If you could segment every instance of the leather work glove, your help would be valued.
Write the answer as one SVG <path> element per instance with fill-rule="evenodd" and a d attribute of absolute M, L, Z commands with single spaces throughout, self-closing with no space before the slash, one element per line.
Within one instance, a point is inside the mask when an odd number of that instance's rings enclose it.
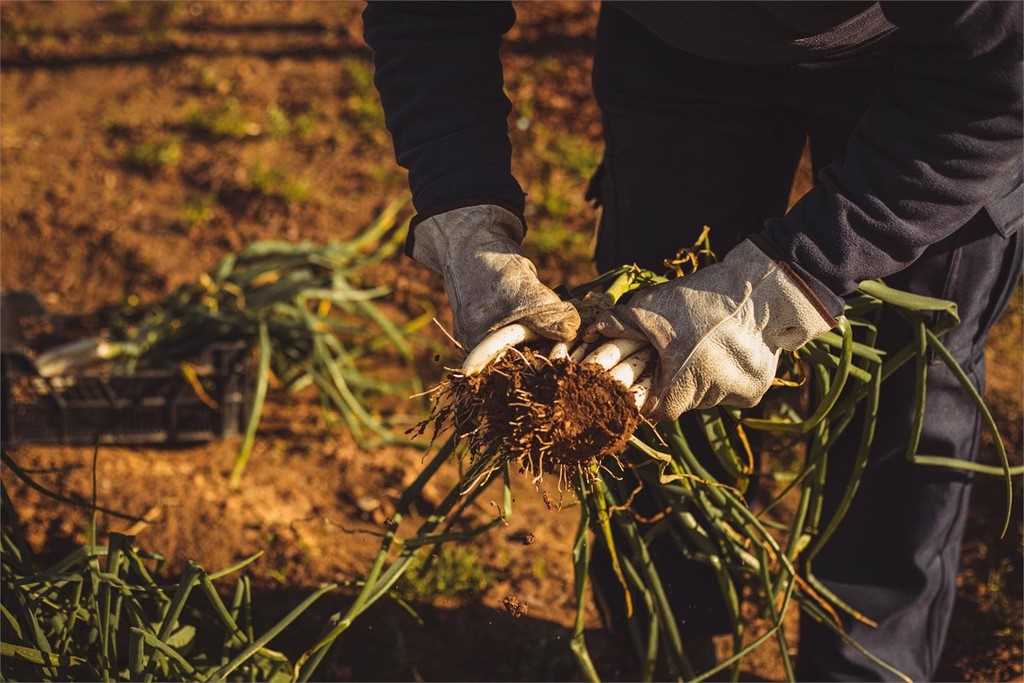
<path fill-rule="evenodd" d="M 723 261 L 686 276 L 640 292 L 602 316 L 594 328 L 604 336 L 646 340 L 654 347 L 659 360 L 652 390 L 643 411 L 654 419 L 675 419 L 686 411 L 722 404 L 747 408 L 757 404 L 771 385 L 776 372 L 780 350 L 793 351 L 837 324 L 803 281 L 784 264 L 773 260 L 748 239 L 732 250 Z"/>
<path fill-rule="evenodd" d="M 412 258 L 443 276 L 445 289 L 454 314 L 456 339 L 469 351 L 488 333 L 511 323 L 522 323 L 544 337 L 560 341 L 569 341 L 574 338 L 580 324 L 580 317 L 574 306 L 562 300 L 538 280 L 535 266 L 521 252 L 520 244 L 525 232 L 522 223 L 512 212 L 495 205 L 478 205 L 449 211 L 429 218 L 416 225 Z"/>

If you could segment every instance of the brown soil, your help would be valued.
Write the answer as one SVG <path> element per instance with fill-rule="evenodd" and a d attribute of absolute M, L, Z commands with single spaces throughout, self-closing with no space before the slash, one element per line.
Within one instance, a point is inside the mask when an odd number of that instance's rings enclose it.
<path fill-rule="evenodd" d="M 52 311 L 72 315 L 129 300 L 150 301 L 210 269 L 226 254 L 260 238 L 335 240 L 353 235 L 405 187 L 372 89 L 369 52 L 361 40 L 360 6 L 350 2 L 3 3 L 0 7 L 2 74 L 0 81 L 0 281 L 4 290 L 31 290 Z M 398 447 L 363 452 L 341 430 L 327 428 L 312 396 L 291 396 L 274 390 L 241 490 L 227 490 L 237 440 L 181 449 L 103 448 L 96 470 L 98 503 L 151 520 L 136 528 L 140 545 L 170 557 L 172 574 L 191 558 L 214 570 L 259 549 L 266 553 L 253 567 L 264 623 L 286 612 L 321 582 L 360 575 L 379 544 L 377 533 L 422 461 L 422 452 Z M 344 637 L 321 676 L 342 680 L 564 680 L 579 677 L 567 645 L 574 617 L 570 547 L 576 516 L 571 509 L 550 512 L 525 479 L 515 478 L 514 517 L 471 545 L 492 581 L 474 597 L 440 597 L 420 606 L 421 626 L 391 604 L 379 604 Z M 522 3 L 504 53 L 506 88 L 517 109 L 512 115 L 513 166 L 529 195 L 527 250 L 546 282 L 582 281 L 595 275 L 587 256 L 595 215 L 582 199 L 588 176 L 599 155 L 600 117 L 588 88 L 596 3 Z M 976 492 L 965 544 L 961 588 L 940 679 L 1007 680 L 1021 677 L 1022 585 L 1020 507 L 1009 539 L 995 538 L 1002 512 L 998 483 L 984 481 Z M 1021 462 L 1022 321 L 1020 297 L 991 335 L 987 395 L 1016 461 Z M 84 538 L 88 514 L 40 496 L 5 470 L 1 476 L 25 522 L 34 548 L 52 558 Z M 22 447 L 11 455 L 50 488 L 88 500 L 92 491 L 92 448 Z M 394 289 L 394 313 L 407 319 L 432 310 L 446 324 L 449 314 L 438 278 L 407 260 L 392 259 L 371 274 Z M 586 605 L 587 638 L 599 669 L 607 678 L 636 678 L 636 667 L 597 628 L 596 610 Z M 425 383 L 439 379 L 442 367 L 430 358 L 449 347 L 441 335 L 426 327 L 415 338 Z M 328 599 L 306 628 L 284 633 L 291 652 L 310 643 L 321 622 L 348 599 L 338 594 Z M 459 477 L 453 463 L 427 488 L 416 510 L 426 515 Z M 747 661 L 747 678 L 779 679 L 780 661 L 766 648 Z M 146 145 L 177 145 L 176 161 L 141 168 L 136 158 Z M 471 510 L 469 523 L 491 520 L 500 491 L 487 491 Z M 220 133 L 195 123 L 221 111 L 244 123 Z M 134 523 L 100 515 L 100 532 L 123 531 Z M 530 609 L 517 620 L 502 603 L 511 594 Z M 798 197 L 811 183 L 806 160 L 793 191 Z M 275 125 L 283 112 L 291 126 Z M 755 620 L 750 635 L 764 630 Z"/>
<path fill-rule="evenodd" d="M 591 478 L 606 457 L 615 458 L 623 451 L 640 421 L 640 415 L 628 391 L 609 377 L 603 369 L 593 364 L 578 364 L 565 359 L 551 360 L 527 347 L 521 352 L 514 350 L 505 354 L 475 375 L 452 374 L 440 385 L 432 416 L 419 426 L 420 432 L 432 425 L 436 433 L 452 426 L 457 436 L 466 440 L 470 452 L 479 457 L 491 452 L 505 453 L 535 485 L 540 486 L 545 473 L 557 476 L 559 492 L 572 486 L 577 477 Z"/>

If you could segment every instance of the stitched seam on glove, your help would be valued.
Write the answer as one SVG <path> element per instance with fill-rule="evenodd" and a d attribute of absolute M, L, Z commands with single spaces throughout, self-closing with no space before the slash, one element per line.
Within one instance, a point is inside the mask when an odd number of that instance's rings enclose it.
<path fill-rule="evenodd" d="M 806 282 L 801 278 L 790 265 L 782 261 L 775 260 L 774 262 L 785 275 L 800 291 L 808 300 L 830 328 L 834 328 L 838 323 L 834 316 L 829 312 L 825 305 Z"/>
<path fill-rule="evenodd" d="M 462 296 L 458 286 L 456 285 L 457 279 L 452 276 L 452 270 L 450 266 L 446 264 L 444 267 L 444 279 L 449 285 L 448 289 L 451 289 L 451 294 L 455 300 L 455 306 L 449 306 L 454 310 L 462 310 Z"/>

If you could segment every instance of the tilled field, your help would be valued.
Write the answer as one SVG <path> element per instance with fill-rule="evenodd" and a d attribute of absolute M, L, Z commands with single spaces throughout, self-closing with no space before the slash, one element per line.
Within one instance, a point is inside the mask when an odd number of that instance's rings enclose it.
<path fill-rule="evenodd" d="M 54 312 L 79 313 L 134 299 L 149 301 L 210 269 L 226 254 L 260 238 L 326 240 L 354 235 L 404 189 L 404 173 L 395 165 L 373 85 L 369 54 L 361 39 L 360 4 L 317 3 L 7 3 L 2 6 L 0 262 L 3 289 L 32 291 Z M 137 532 L 140 544 L 169 556 L 172 574 L 191 558 L 214 570 L 262 548 L 266 554 L 252 567 L 265 622 L 285 612 L 320 582 L 357 577 L 377 550 L 379 530 L 421 462 L 422 452 L 400 447 L 362 451 L 341 431 L 328 431 L 313 400 L 297 402 L 271 387 L 270 404 L 241 490 L 232 494 L 226 485 L 237 441 L 179 450 L 101 448 L 96 465 L 97 502 L 149 520 L 135 524 L 100 516 L 101 531 Z M 574 513 L 549 509 L 527 482 L 518 482 L 512 524 L 476 541 L 452 563 L 468 588 L 437 595 L 420 587 L 421 626 L 392 604 L 378 606 L 346 636 L 325 675 L 337 679 L 567 679 L 579 675 L 567 645 L 573 618 L 571 557 Z M 600 157 L 600 122 L 589 91 L 590 51 L 597 11 L 593 4 L 525 4 L 506 46 L 506 86 L 516 107 L 512 120 L 516 172 L 530 196 L 528 251 L 551 283 L 588 279 L 594 211 L 583 201 L 583 190 Z M 1019 506 L 1008 538 L 999 541 L 1000 482 L 979 485 L 964 551 L 961 591 L 941 679 L 1004 680 L 1022 677 L 1022 537 Z M 1018 299 L 991 337 L 987 395 L 1018 463 L 1021 450 L 1021 303 Z M 84 537 L 88 513 L 44 499 L 3 473 L 35 549 L 53 557 Z M 93 449 L 25 446 L 11 454 L 52 488 L 87 499 L 91 496 Z M 393 313 L 409 318 L 432 306 L 449 323 L 439 280 L 407 259 L 394 258 L 376 267 L 372 278 L 394 288 Z M 433 381 L 453 355 L 440 331 L 424 328 L 417 349 L 425 381 Z M 637 674 L 616 644 L 595 632 L 587 636 L 599 670 L 624 679 Z M 749 661 L 750 679 L 778 679 L 780 664 L 768 652 Z M 426 514 L 444 492 L 428 487 L 416 508 Z M 286 646 L 302 650 L 316 634 L 288 633 Z M 811 182 L 805 163 L 793 188 L 797 197 Z M 474 513 L 482 519 L 492 514 L 487 492 Z M 317 623 L 338 607 L 338 600 L 318 606 Z M 596 610 L 588 608 L 588 628 L 598 629 Z"/>

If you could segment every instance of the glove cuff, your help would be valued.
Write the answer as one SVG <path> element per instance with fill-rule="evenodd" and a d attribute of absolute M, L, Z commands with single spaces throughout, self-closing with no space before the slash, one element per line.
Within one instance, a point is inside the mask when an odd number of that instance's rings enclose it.
<path fill-rule="evenodd" d="M 784 273 L 789 282 L 797 288 L 806 298 L 830 329 L 836 326 L 838 323 L 836 319 L 830 312 L 827 307 L 816 294 L 814 290 L 788 263 L 781 261 L 775 261 L 775 265 Z"/>
<path fill-rule="evenodd" d="M 843 314 L 845 301 L 799 263 L 789 259 L 777 248 L 765 232 L 752 234 L 748 237 L 757 247 L 775 261 L 785 265 L 800 282 L 810 290 L 810 295 L 816 302 L 820 303 L 826 315 L 834 318 Z"/>
<path fill-rule="evenodd" d="M 766 308 L 770 316 L 763 330 L 765 341 L 772 347 L 793 351 L 812 339 L 833 328 L 838 323 L 811 289 L 788 264 L 770 257 L 752 241 L 747 239 L 729 253 L 724 262 L 749 273 L 751 268 L 763 274 L 756 279 L 750 278 L 753 288 L 750 295 L 755 304 L 755 310 Z"/>
<path fill-rule="evenodd" d="M 452 261 L 455 253 L 497 240 L 514 242 L 518 246 L 526 233 L 522 221 L 512 212 L 498 205 L 486 204 L 458 208 L 431 216 L 410 227 L 409 243 L 412 248 L 407 251 L 413 259 L 438 273 L 442 273 L 446 264 Z"/>

